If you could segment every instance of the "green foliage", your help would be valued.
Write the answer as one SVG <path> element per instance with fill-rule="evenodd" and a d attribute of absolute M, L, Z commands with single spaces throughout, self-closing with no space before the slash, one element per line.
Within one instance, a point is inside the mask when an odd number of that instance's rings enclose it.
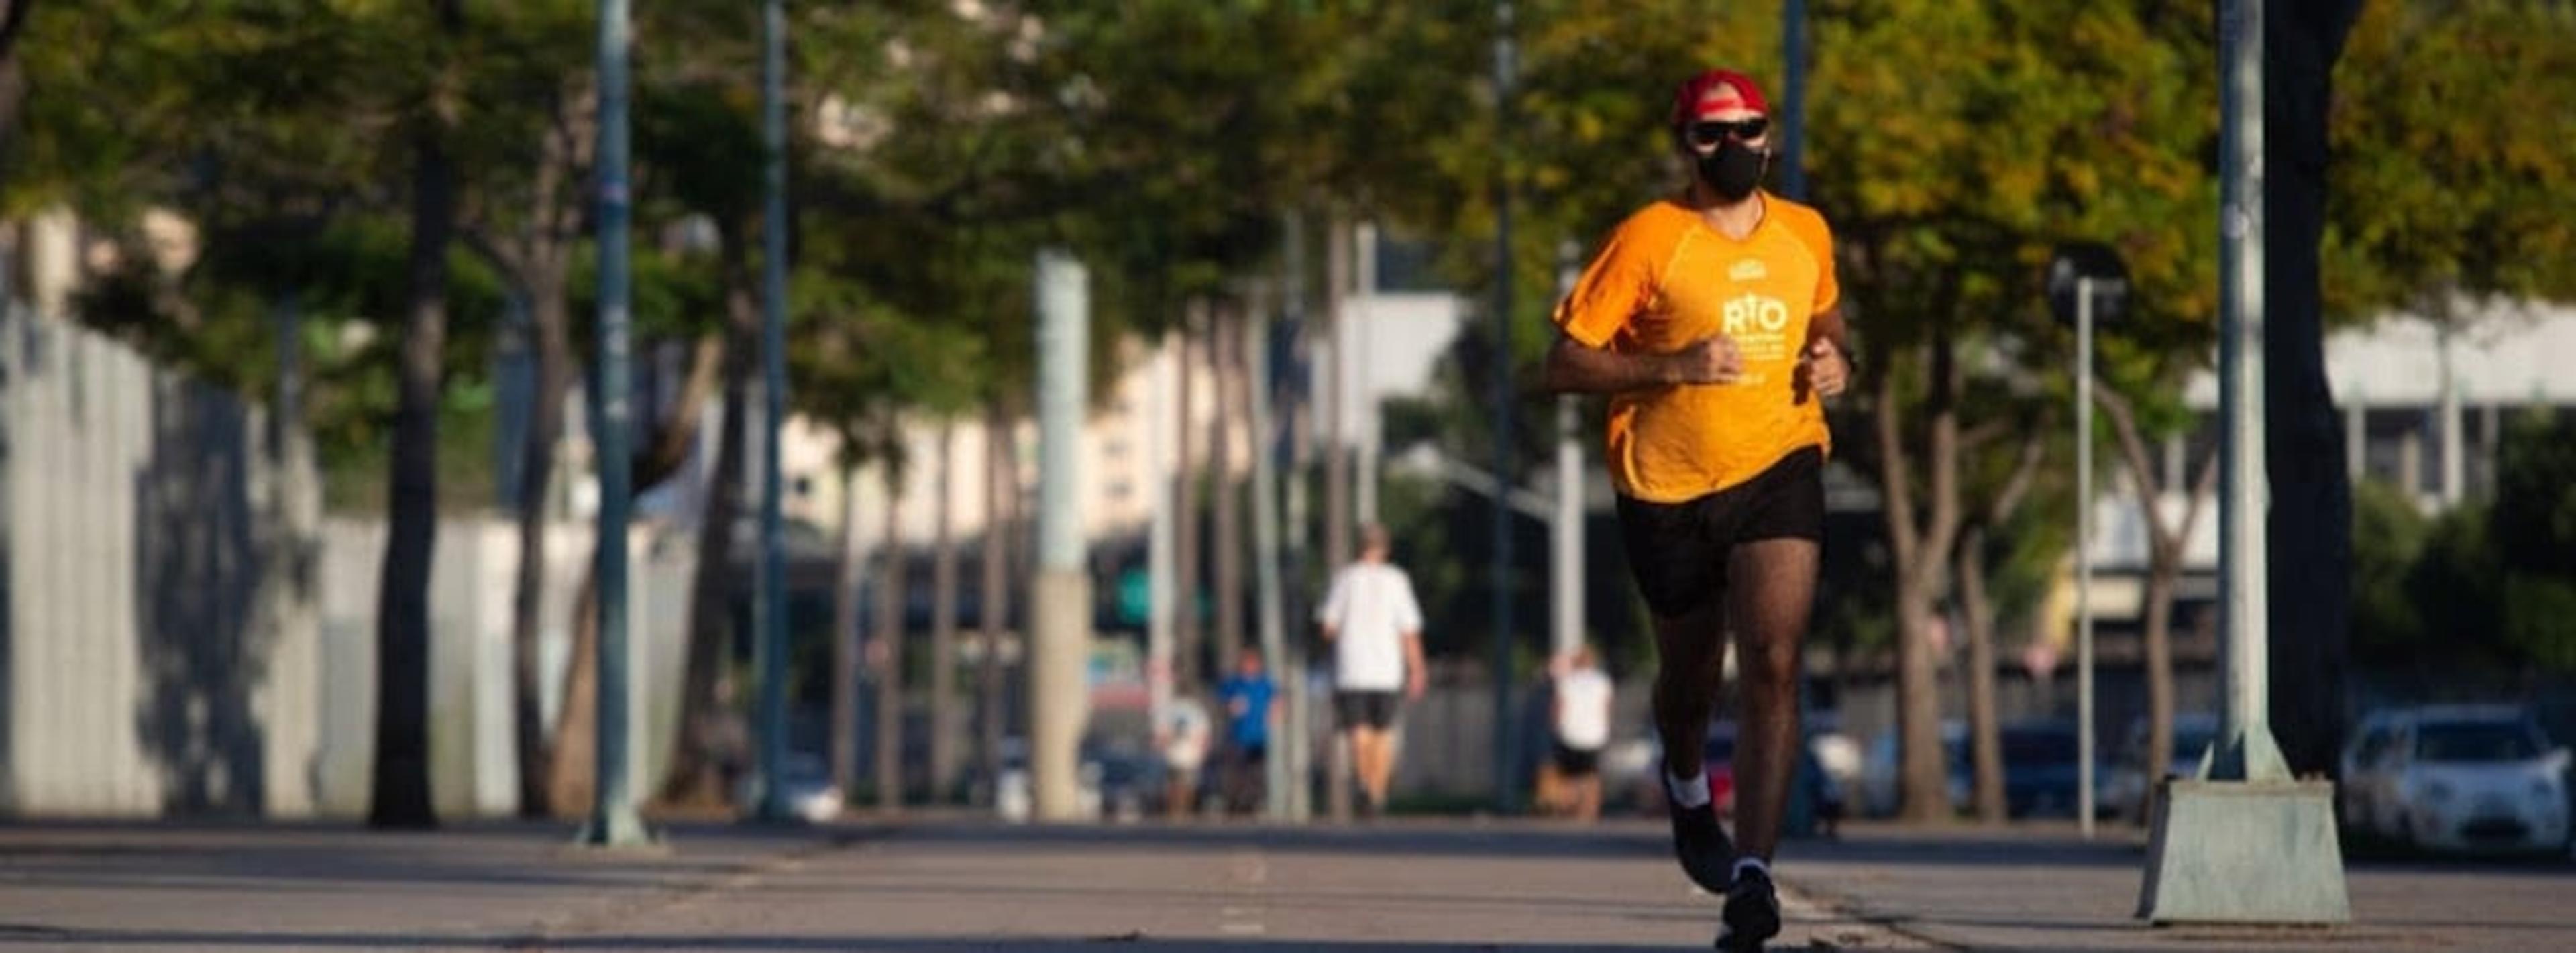
<path fill-rule="evenodd" d="M 2569 571 L 2576 554 L 2576 441 L 2576 419 L 2542 411 L 2518 419 L 2501 442 L 2496 496 L 2454 509 L 2427 523 L 2399 491 L 2371 480 L 2355 487 L 2355 654 L 2369 665 L 2447 670 L 2576 670 L 2576 576 Z"/>
<path fill-rule="evenodd" d="M 2400 659 L 2424 638 L 2425 618 L 2408 589 L 2408 574 L 2424 554 L 2432 528 L 2415 503 L 2391 484 L 2376 480 L 2360 480 L 2353 486 L 2352 569 L 2352 637 L 2355 654 L 2368 661 Z"/>
<path fill-rule="evenodd" d="M 2539 666 L 2564 672 L 2576 670 L 2576 417 L 2561 413 L 2533 413 L 2517 420 L 2502 442 L 2491 527 L 2497 556 L 2507 573 L 2502 585 L 2505 642 Z"/>
<path fill-rule="evenodd" d="M 2576 155 L 2566 146 L 2576 135 L 2576 6 L 2552 0 L 2498 0 L 2467 4 L 2434 0 L 2385 0 L 2366 6 L 2336 67 L 2331 136 L 2335 155 L 2324 250 L 2328 311 L 2348 319 L 2367 318 L 2391 307 L 2441 307 L 2441 297 L 2576 300 L 2576 225 Z"/>

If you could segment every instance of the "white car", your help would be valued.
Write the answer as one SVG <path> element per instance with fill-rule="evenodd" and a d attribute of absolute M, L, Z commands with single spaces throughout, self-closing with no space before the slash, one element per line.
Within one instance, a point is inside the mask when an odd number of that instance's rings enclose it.
<path fill-rule="evenodd" d="M 2346 752 L 2357 771 L 2346 776 L 2348 822 L 2418 847 L 2446 850 L 2558 852 L 2570 840 L 2566 778 L 2570 755 L 2566 748 L 2553 748 L 2533 719 L 2516 708 L 2496 706 L 2430 706 L 2405 710 L 2365 722 Z"/>

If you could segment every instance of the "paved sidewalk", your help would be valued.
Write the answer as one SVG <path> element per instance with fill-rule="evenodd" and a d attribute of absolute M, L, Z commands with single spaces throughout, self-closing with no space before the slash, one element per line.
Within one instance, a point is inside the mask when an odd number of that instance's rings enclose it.
<path fill-rule="evenodd" d="M 325 825 L 0 824 L 0 949 L 625 950 L 1173 950 L 1270 951 L 1707 949 L 1718 903 L 1688 887 L 1670 861 L 1662 824 L 1626 819 L 1586 829 L 1526 821 L 1396 820 L 1355 828 L 1192 825 L 1013 827 L 965 817 L 914 817 L 895 823 L 780 830 L 719 824 L 679 825 L 659 854 L 600 853 L 569 848 L 566 825 L 497 824 L 404 835 Z M 1791 843 L 1780 866 L 1790 924 L 1775 949 L 2576 950 L 2576 867 L 2530 864 L 2355 863 L 2349 877 L 2358 923 L 2325 930 L 2149 928 L 2131 919 L 2143 856 L 2136 833 L 2117 829 L 2089 844 L 2064 827 L 1920 830 L 1859 825 L 1843 841 Z"/>
<path fill-rule="evenodd" d="M 1928 829 L 1859 825 L 1841 841 L 1792 844 L 1781 873 L 1844 916 L 1889 927 L 1926 942 L 1976 950 L 2576 950 L 2576 868 L 2563 863 L 2476 861 L 2348 861 L 2346 879 L 2355 922 L 2331 928 L 2182 926 L 2152 927 L 2133 918 L 2145 861 L 2144 833 L 2122 826 L 2099 827 L 2096 841 L 2083 841 L 2069 823 L 2001 829 L 1966 826 Z"/>
<path fill-rule="evenodd" d="M 1361 828 L 1214 826 L 1009 827 L 982 821 L 918 819 L 898 823 L 777 832 L 722 826 L 677 829 L 664 856 L 603 855 L 567 850 L 559 827 L 512 825 L 420 834 L 377 834 L 345 827 L 168 827 L 121 825 L 0 827 L 0 949 L 1035 950 L 1119 949 L 1265 951 L 1706 949 L 1715 930 L 1717 901 L 1690 889 L 1667 858 L 1661 829 L 1633 824 L 1584 829 L 1538 824 L 1398 820 Z M 1784 948 L 1924 948 L 1894 932 L 1841 917 L 1792 893 Z"/>

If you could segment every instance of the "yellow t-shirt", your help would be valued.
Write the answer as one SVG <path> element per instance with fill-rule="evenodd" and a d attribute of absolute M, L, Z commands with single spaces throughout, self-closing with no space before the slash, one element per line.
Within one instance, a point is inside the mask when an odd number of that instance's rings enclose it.
<path fill-rule="evenodd" d="M 1717 333 L 1733 338 L 1742 357 L 1743 376 L 1732 384 L 1667 386 L 1615 395 L 1610 402 L 1607 461 L 1619 493 L 1657 503 L 1678 503 L 1742 483 L 1801 447 L 1831 448 L 1821 404 L 1808 389 L 1792 386 L 1813 315 L 1830 309 L 1838 300 L 1829 229 L 1816 209 L 1763 192 L 1763 219 L 1745 240 L 1732 239 L 1704 223 L 1699 213 L 1677 198 L 1660 201 L 1629 216 L 1613 230 L 1551 319 L 1572 339 L 1586 346 L 1628 353 L 1671 353 Z"/>

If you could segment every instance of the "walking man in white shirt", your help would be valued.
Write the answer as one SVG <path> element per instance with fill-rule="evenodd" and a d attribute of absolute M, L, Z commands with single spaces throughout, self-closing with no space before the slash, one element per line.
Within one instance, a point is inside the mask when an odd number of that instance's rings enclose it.
<path fill-rule="evenodd" d="M 1578 644 L 1574 650 L 1557 661 L 1552 711 L 1555 735 L 1551 761 L 1565 797 L 1564 810 L 1573 819 L 1590 823 L 1598 818 L 1603 793 L 1598 762 L 1610 736 L 1614 690 L 1613 682 L 1599 667 L 1592 647 Z"/>
<path fill-rule="evenodd" d="M 1335 705 L 1340 724 L 1347 731 L 1354 764 L 1364 798 L 1361 808 L 1366 817 L 1383 812 L 1393 771 L 1393 754 L 1388 733 L 1402 699 L 1419 698 L 1425 689 L 1425 669 L 1421 644 L 1422 614 L 1407 574 L 1389 562 L 1390 542 L 1386 529 L 1374 524 L 1361 528 L 1362 550 L 1358 560 L 1337 572 L 1316 618 L 1324 638 L 1334 644 Z"/>

